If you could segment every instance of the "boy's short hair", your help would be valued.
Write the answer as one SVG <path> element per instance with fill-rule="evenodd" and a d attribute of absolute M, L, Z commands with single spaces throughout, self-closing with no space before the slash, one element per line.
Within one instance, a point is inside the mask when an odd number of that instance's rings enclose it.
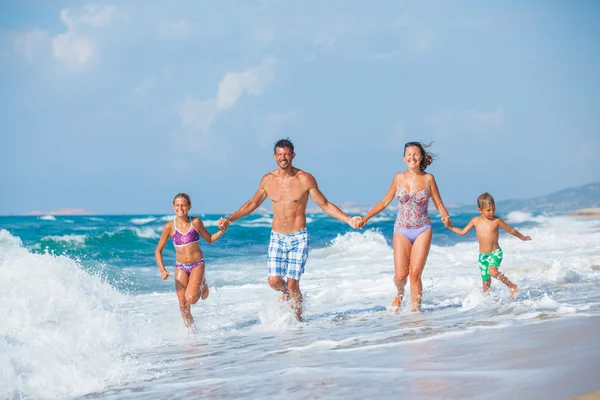
<path fill-rule="evenodd" d="M 486 206 L 490 205 L 495 206 L 495 201 L 491 194 L 490 195 L 487 191 L 479 196 L 477 200 L 477 204 L 479 209 L 483 209 Z"/>
<path fill-rule="evenodd" d="M 276 153 L 276 149 L 279 148 L 289 148 L 292 154 L 293 152 L 294 154 L 294 146 L 289 138 L 285 138 L 287 139 L 281 139 L 276 142 L 274 146 L 274 154 Z"/>

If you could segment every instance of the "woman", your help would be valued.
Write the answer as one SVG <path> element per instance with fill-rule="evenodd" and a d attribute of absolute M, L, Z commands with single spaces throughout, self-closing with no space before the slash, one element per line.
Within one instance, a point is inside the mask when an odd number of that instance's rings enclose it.
<path fill-rule="evenodd" d="M 404 295 L 404 289 L 408 277 L 410 277 L 410 283 L 412 303 L 412 311 L 420 311 L 422 288 L 421 276 L 428 256 L 432 240 L 432 226 L 428 211 L 429 199 L 432 199 L 435 206 L 442 216 L 442 221 L 447 222 L 450 218 L 440 196 L 438 188 L 433 175 L 425 172 L 426 167 L 433 162 L 434 156 L 424 150 L 431 145 L 425 145 L 419 142 L 407 142 L 404 148 L 404 160 L 407 166 L 407 170 L 396 174 L 387 193 L 363 218 L 363 228 L 369 220 L 387 207 L 395 196 L 399 202 L 399 212 L 395 222 L 393 238 L 394 266 L 395 273 L 394 280 L 397 290 L 397 294 L 392 303 L 392 309 L 395 313 L 399 308 Z"/>

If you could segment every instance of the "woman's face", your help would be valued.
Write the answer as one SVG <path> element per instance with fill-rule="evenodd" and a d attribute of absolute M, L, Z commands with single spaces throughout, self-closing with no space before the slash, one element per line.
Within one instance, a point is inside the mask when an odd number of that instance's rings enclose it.
<path fill-rule="evenodd" d="M 406 164 L 409 169 L 420 169 L 420 164 L 423 158 L 420 148 L 416 146 L 407 146 L 404 151 L 404 160 Z"/>

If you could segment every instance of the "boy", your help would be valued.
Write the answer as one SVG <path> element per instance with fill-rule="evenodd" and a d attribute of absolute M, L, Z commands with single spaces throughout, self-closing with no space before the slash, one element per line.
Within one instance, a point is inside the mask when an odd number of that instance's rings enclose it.
<path fill-rule="evenodd" d="M 501 227 L 509 233 L 524 241 L 532 240 L 529 236 L 525 236 L 512 227 L 506 224 L 502 219 L 495 216 L 495 202 L 492 196 L 486 192 L 478 197 L 477 204 L 481 216 L 474 217 L 463 229 L 451 226 L 449 222 L 446 226 L 451 231 L 460 235 L 465 235 L 475 226 L 479 247 L 479 262 L 481 275 L 483 282 L 483 292 L 487 292 L 491 285 L 491 277 L 497 278 L 510 288 L 510 298 L 515 298 L 517 291 L 517 286 L 510 281 L 505 275 L 498 271 L 501 262 L 503 257 L 503 252 L 499 245 L 498 239 L 499 235 L 499 228 Z"/>

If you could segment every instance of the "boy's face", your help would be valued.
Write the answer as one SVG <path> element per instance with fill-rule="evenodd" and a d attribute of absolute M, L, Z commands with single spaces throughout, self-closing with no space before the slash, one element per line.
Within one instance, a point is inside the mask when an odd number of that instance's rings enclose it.
<path fill-rule="evenodd" d="M 491 204 L 478 209 L 478 210 L 482 215 L 485 218 L 490 220 L 494 218 L 494 215 L 496 210 L 495 205 L 491 205 Z"/>

